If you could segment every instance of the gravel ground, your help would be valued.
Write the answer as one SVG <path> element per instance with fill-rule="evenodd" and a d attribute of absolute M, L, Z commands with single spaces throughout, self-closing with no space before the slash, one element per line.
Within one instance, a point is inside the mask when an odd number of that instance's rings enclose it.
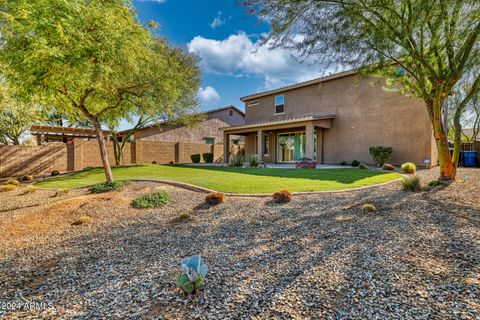
<path fill-rule="evenodd" d="M 126 191 L 90 196 L 83 191 L 76 191 L 61 200 L 49 197 L 50 190 L 22 196 L 0 193 L 2 207 L 0 225 L 0 318 L 57 318 L 190 319 L 358 319 L 480 319 L 480 169 L 461 169 L 458 176 L 466 181 L 417 193 L 404 193 L 397 183 L 370 189 L 340 193 L 296 196 L 290 204 L 277 205 L 264 198 L 228 198 L 226 203 L 213 207 L 203 205 L 204 194 L 153 183 L 134 183 Z M 210 268 L 204 293 L 195 299 L 184 298 L 174 286 L 180 258 L 200 253 Z M 129 202 L 137 196 L 156 189 L 169 191 L 172 200 L 165 208 L 152 210 L 137 210 L 130 207 Z M 70 224 L 85 213 L 93 218 L 93 223 L 79 226 Z M 180 224 L 174 219 L 182 212 L 192 213 L 195 219 Z M 374 213 L 362 213 L 361 205 L 372 202 L 379 210 Z M 438 174 L 436 170 L 419 172 L 424 182 Z M 54 203 L 45 205 L 45 199 L 56 199 Z M 7 210 L 27 204 L 23 209 Z"/>

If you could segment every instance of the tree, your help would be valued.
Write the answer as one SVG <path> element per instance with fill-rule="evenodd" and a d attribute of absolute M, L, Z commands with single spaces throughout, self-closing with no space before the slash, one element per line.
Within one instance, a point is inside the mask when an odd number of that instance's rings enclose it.
<path fill-rule="evenodd" d="M 445 100 L 465 73 L 473 69 L 480 61 L 479 47 L 480 27 L 480 2 L 473 0 L 402 0 L 395 1 L 360 0 L 245 0 L 241 2 L 248 7 L 249 12 L 271 23 L 271 34 L 264 40 L 273 47 L 280 46 L 295 50 L 301 57 L 310 56 L 317 57 L 319 62 L 359 68 L 363 72 L 387 77 L 391 84 L 402 84 L 402 92 L 422 99 L 425 103 L 432 125 L 440 162 L 440 179 L 455 180 L 456 166 L 450 155 L 446 128 L 443 116 Z M 460 106 L 467 103 L 480 89 L 480 74 L 476 73 L 471 85 L 471 89 Z M 396 71 L 398 67 L 402 67 L 405 73 Z M 454 158 L 459 156 L 457 150 Z"/>
<path fill-rule="evenodd" d="M 12 90 L 5 81 L 0 80 L 0 142 L 4 144 L 10 144 L 19 145 L 21 136 L 28 130 L 30 129 L 31 125 L 40 120 L 40 110 L 33 103 L 30 107 L 26 107 L 15 95 Z"/>
<path fill-rule="evenodd" d="M 168 101 L 161 108 L 175 108 L 177 102 L 185 98 L 177 96 L 186 92 L 175 87 L 179 78 L 193 86 L 190 91 L 196 91 L 198 86 L 198 68 L 172 80 L 170 56 L 173 52 L 165 41 L 156 40 L 149 31 L 151 24 L 144 28 L 138 23 L 131 0 L 99 0 L 81 1 L 59 0 L 37 0 L 32 2 L 21 0 L 0 0 L 0 8 L 3 8 L 3 19 L 7 22 L 0 25 L 1 40 L 0 51 L 0 59 L 8 79 L 12 83 L 26 96 L 38 96 L 45 105 L 51 105 L 61 112 L 65 112 L 70 119 L 81 113 L 91 124 L 95 130 L 106 178 L 109 182 L 114 181 L 107 155 L 101 124 L 116 121 L 133 112 L 136 107 L 135 101 L 142 99 L 144 103 L 153 106 L 156 101 Z"/>

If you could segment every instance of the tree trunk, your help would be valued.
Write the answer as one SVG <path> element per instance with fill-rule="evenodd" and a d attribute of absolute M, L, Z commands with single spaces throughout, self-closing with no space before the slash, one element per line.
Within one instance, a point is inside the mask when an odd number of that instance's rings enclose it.
<path fill-rule="evenodd" d="M 116 133 L 114 131 L 113 136 L 113 146 L 115 161 L 115 163 L 118 167 L 121 163 L 120 146 L 118 141 L 118 137 Z"/>
<path fill-rule="evenodd" d="M 447 134 L 443 124 L 442 115 L 442 111 L 444 99 L 438 99 L 426 101 L 429 113 L 432 123 L 438 154 L 440 165 L 440 180 L 455 180 L 456 174 L 456 168 L 452 161 L 452 158 L 450 153 Z"/>
<path fill-rule="evenodd" d="M 458 167 L 461 146 L 462 128 L 460 120 L 462 111 L 459 109 L 457 109 L 454 116 L 454 147 L 452 159 L 453 165 L 456 167 Z"/>
<path fill-rule="evenodd" d="M 96 119 L 92 121 L 96 132 L 96 135 L 100 151 L 100 153 L 103 165 L 107 182 L 113 182 L 113 176 L 110 165 L 108 159 L 105 142 L 100 123 L 99 123 L 98 119 Z"/>

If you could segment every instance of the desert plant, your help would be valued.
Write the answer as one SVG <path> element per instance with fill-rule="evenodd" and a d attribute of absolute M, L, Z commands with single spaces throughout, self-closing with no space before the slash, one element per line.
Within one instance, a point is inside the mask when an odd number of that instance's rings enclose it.
<path fill-rule="evenodd" d="M 194 256 L 192 257 L 183 259 L 181 262 L 181 268 L 182 274 L 177 277 L 177 284 L 183 291 L 187 295 L 196 293 L 200 290 L 202 290 L 205 284 L 205 277 L 208 272 L 208 268 L 206 264 L 203 263 L 200 256 Z"/>
<path fill-rule="evenodd" d="M 373 212 L 377 210 L 375 206 L 372 204 L 365 204 L 362 206 L 362 210 L 365 212 Z"/>
<path fill-rule="evenodd" d="M 77 220 L 72 223 L 72 225 L 78 225 L 87 224 L 92 222 L 92 218 L 88 216 L 84 215 L 85 216 L 80 216 Z"/>
<path fill-rule="evenodd" d="M 388 158 L 392 155 L 393 151 L 394 150 L 390 147 L 382 146 L 374 146 L 369 148 L 369 152 L 377 166 L 382 166 Z"/>
<path fill-rule="evenodd" d="M 26 175 L 22 177 L 22 180 L 25 181 L 29 181 L 33 180 L 33 176 L 29 175 Z"/>
<path fill-rule="evenodd" d="M 60 175 L 60 172 L 58 170 L 54 170 L 51 172 L 51 176 L 55 176 Z"/>
<path fill-rule="evenodd" d="M 358 167 L 360 164 L 361 163 L 357 160 L 353 160 L 351 163 L 351 166 L 354 167 Z"/>
<path fill-rule="evenodd" d="M 0 188 L 0 192 L 4 192 L 13 191 L 17 189 L 17 186 L 10 184 L 6 185 L 1 185 Z"/>
<path fill-rule="evenodd" d="M 131 204 L 135 208 L 141 209 L 146 208 L 158 208 L 163 206 L 167 204 L 169 200 L 169 196 L 167 192 L 162 191 L 158 191 L 156 192 L 148 193 L 133 200 Z"/>
<path fill-rule="evenodd" d="M 9 179 L 11 180 L 7 180 L 6 183 L 8 185 L 13 185 L 17 187 L 20 185 L 19 181 L 15 179 Z"/>
<path fill-rule="evenodd" d="M 403 178 L 401 182 L 402 187 L 404 191 L 409 191 L 416 192 L 421 190 L 421 184 L 419 176 L 413 175 L 412 176 L 406 177 Z"/>
<path fill-rule="evenodd" d="M 369 169 L 369 166 L 363 163 L 360 163 L 358 166 L 359 169 Z"/>
<path fill-rule="evenodd" d="M 248 163 L 249 167 L 258 167 L 258 166 L 260 163 L 257 155 L 256 154 L 252 154 L 248 156 L 247 156 L 246 160 Z"/>
<path fill-rule="evenodd" d="M 394 166 L 390 164 L 387 163 L 383 164 L 383 170 L 393 171 L 395 170 L 395 166 Z"/>
<path fill-rule="evenodd" d="M 292 194 L 287 190 L 282 190 L 274 193 L 273 194 L 273 202 L 276 203 L 286 203 L 291 201 L 292 199 Z"/>
<path fill-rule="evenodd" d="M 94 185 L 89 188 L 90 193 L 101 193 L 113 191 L 118 191 L 122 190 L 129 184 L 129 180 L 115 180 L 117 181 L 109 182 L 105 182 L 97 184 Z"/>
<path fill-rule="evenodd" d="M 191 161 L 194 163 L 200 163 L 200 154 L 192 154 L 191 157 Z"/>
<path fill-rule="evenodd" d="M 242 167 L 245 160 L 245 157 L 241 154 L 240 153 L 236 155 L 231 157 L 229 162 L 229 166 L 236 167 Z"/>
<path fill-rule="evenodd" d="M 192 219 L 192 215 L 189 213 L 182 213 L 179 215 L 179 219 L 182 220 L 188 220 Z"/>
<path fill-rule="evenodd" d="M 450 181 L 440 180 L 431 180 L 428 182 L 428 186 L 432 187 L 441 186 L 448 186 L 450 183 Z"/>
<path fill-rule="evenodd" d="M 225 201 L 225 197 L 224 193 L 216 192 L 215 193 L 211 193 L 207 195 L 205 200 L 208 205 L 217 205 L 222 203 Z"/>
<path fill-rule="evenodd" d="M 411 162 L 409 162 L 402 164 L 401 167 L 402 172 L 408 174 L 412 174 L 416 172 L 416 166 L 415 164 Z"/>
<path fill-rule="evenodd" d="M 26 187 L 25 190 L 25 194 L 30 194 L 35 192 L 39 189 L 37 187 L 30 185 Z"/>
<path fill-rule="evenodd" d="M 209 152 L 210 153 L 202 153 L 202 157 L 205 163 L 212 163 L 213 161 L 213 157 L 214 157 L 213 153 Z"/>

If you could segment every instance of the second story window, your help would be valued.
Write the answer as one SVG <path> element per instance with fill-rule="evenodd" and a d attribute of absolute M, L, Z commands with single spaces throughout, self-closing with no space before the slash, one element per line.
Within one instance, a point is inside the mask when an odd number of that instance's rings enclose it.
<path fill-rule="evenodd" d="M 275 114 L 280 114 L 284 113 L 284 95 L 278 95 L 280 96 L 275 96 Z"/>

